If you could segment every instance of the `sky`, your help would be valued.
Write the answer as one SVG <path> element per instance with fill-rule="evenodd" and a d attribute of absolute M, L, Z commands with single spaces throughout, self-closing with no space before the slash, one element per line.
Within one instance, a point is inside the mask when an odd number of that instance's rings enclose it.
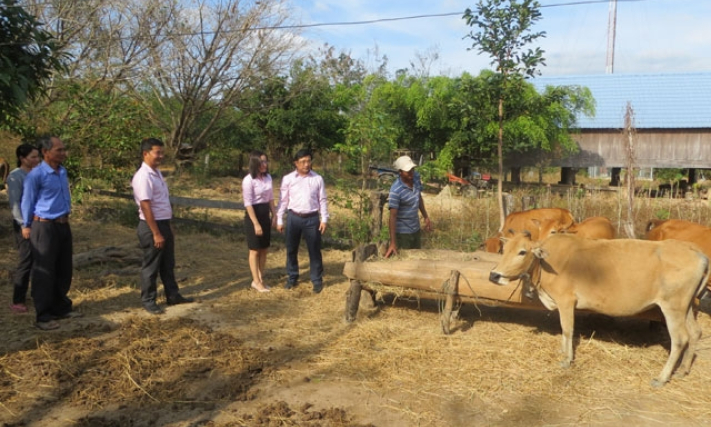
<path fill-rule="evenodd" d="M 304 24 L 368 21 L 426 15 L 452 15 L 390 21 L 360 25 L 333 25 L 304 28 L 301 34 L 313 50 L 326 43 L 374 67 L 377 63 L 374 58 L 387 55 L 389 72 L 408 67 L 420 57 L 432 57 L 431 52 L 438 52 L 439 59 L 428 67 L 429 75 L 460 76 L 464 71 L 477 76 L 482 69 L 492 69 L 490 56 L 472 50 L 472 40 L 464 36 L 479 27 L 468 27 L 462 17 L 465 8 L 475 9 L 477 1 L 440 0 L 294 0 L 294 18 Z M 711 72 L 711 0 L 618 0 L 613 72 L 619 74 Z M 540 68 L 542 76 L 581 75 L 605 74 L 608 34 L 609 2 L 590 0 L 540 0 L 542 17 L 533 27 L 534 32 L 544 31 L 547 36 L 534 42 L 545 51 L 546 66 Z"/>

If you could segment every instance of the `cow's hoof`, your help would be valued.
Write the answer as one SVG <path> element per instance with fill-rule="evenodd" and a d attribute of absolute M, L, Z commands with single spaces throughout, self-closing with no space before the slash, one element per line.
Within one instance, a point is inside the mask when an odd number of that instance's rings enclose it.
<path fill-rule="evenodd" d="M 651 386 L 655 388 L 659 388 L 665 385 L 666 381 L 662 381 L 658 379 L 653 379 L 651 382 Z"/>
<path fill-rule="evenodd" d="M 571 364 L 571 361 L 567 360 L 564 360 L 560 362 L 560 367 L 563 368 L 570 368 Z"/>
<path fill-rule="evenodd" d="M 673 374 L 673 378 L 678 379 L 679 379 L 683 378 L 687 376 L 689 372 L 688 370 L 679 369 Z"/>

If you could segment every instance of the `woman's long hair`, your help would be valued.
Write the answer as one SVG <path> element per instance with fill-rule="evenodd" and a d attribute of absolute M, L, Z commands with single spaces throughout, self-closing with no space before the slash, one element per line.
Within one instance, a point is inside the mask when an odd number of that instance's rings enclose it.
<path fill-rule="evenodd" d="M 255 179 L 260 175 L 260 169 L 262 160 L 260 156 L 264 156 L 268 158 L 264 152 L 258 150 L 254 150 L 250 153 L 249 164 L 249 173 L 252 178 Z M 265 174 L 268 173 L 268 168 Z"/>

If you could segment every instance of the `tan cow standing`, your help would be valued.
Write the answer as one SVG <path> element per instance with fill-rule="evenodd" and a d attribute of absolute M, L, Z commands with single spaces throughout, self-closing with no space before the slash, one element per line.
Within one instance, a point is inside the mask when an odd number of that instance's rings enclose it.
<path fill-rule="evenodd" d="M 655 242 L 631 239 L 593 240 L 566 234 L 555 234 L 541 242 L 533 242 L 528 234 L 519 234 L 506 242 L 501 262 L 490 272 L 490 281 L 503 286 L 516 279 L 528 279 L 536 289 L 541 302 L 550 310 L 558 309 L 562 331 L 562 350 L 565 356 L 561 366 L 568 367 L 573 360 L 574 309 L 585 309 L 616 317 L 635 315 L 656 306 L 660 308 L 665 318 L 671 340 L 671 349 L 668 360 L 657 378 L 651 382 L 654 387 L 667 383 L 679 359 L 684 355 L 676 374 L 683 376 L 689 372 L 701 332 L 692 309 L 693 300 L 702 291 L 709 276 L 709 259 L 696 247 L 688 243 L 674 240 Z"/>
<path fill-rule="evenodd" d="M 500 237 L 511 237 L 516 233 L 527 231 L 532 235 L 533 240 L 539 240 L 539 228 L 542 223 L 550 224 L 551 227 L 560 228 L 568 228 L 574 224 L 574 219 L 572 214 L 569 210 L 560 208 L 538 208 L 525 211 L 511 213 L 506 218 L 502 231 L 484 241 L 484 248 L 487 252 L 496 253 L 501 253 L 503 246 Z"/>

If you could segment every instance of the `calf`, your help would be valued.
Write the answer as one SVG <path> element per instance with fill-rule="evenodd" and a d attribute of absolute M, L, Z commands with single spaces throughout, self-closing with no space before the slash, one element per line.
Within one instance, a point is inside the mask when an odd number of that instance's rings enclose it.
<path fill-rule="evenodd" d="M 568 228 L 574 224 L 574 219 L 570 210 L 559 208 L 538 208 L 525 211 L 511 213 L 506 218 L 501 232 L 485 240 L 484 249 L 488 252 L 497 253 L 501 253 L 503 246 L 500 237 L 510 237 L 519 232 L 528 231 L 532 236 L 533 240 L 539 240 L 539 230 L 541 223 L 546 222 L 552 227 Z"/>
<path fill-rule="evenodd" d="M 610 220 L 605 217 L 600 216 L 596 217 L 590 217 L 578 223 L 576 223 L 567 228 L 558 226 L 550 220 L 546 221 L 540 225 L 539 234 L 539 240 L 543 240 L 550 235 L 560 233 L 575 234 L 579 237 L 591 239 L 614 239 L 616 235 L 616 231 Z"/>

